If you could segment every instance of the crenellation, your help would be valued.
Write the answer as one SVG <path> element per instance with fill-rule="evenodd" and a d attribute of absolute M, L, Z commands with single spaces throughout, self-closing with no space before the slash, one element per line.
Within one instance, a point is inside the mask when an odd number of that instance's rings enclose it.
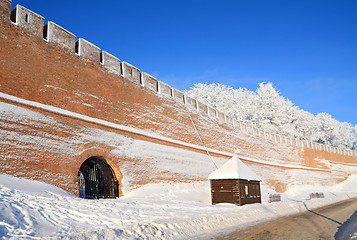
<path fill-rule="evenodd" d="M 140 79 L 141 77 L 140 70 L 134 66 L 124 61 L 122 63 L 121 61 L 122 67 L 122 71 L 123 77 L 135 83 L 140 85 L 141 84 Z"/>
<path fill-rule="evenodd" d="M 141 83 L 144 87 L 154 91 L 157 92 L 158 92 L 158 86 L 157 79 L 147 73 L 143 72 L 141 72 Z"/>
<path fill-rule="evenodd" d="M 267 135 L 265 131 L 263 130 L 261 130 L 261 135 L 265 140 L 267 137 Z M 290 143 L 291 145 L 291 142 Z"/>
<path fill-rule="evenodd" d="M 111 54 L 105 51 L 102 51 L 100 54 L 100 61 L 104 67 L 108 69 L 110 71 L 118 75 L 122 75 L 120 60 Z"/>
<path fill-rule="evenodd" d="M 232 119 L 232 123 L 233 127 L 238 129 L 241 130 L 240 127 L 240 125 L 238 121 L 233 118 Z"/>
<path fill-rule="evenodd" d="M 239 122 L 239 129 L 242 131 L 244 131 L 243 127 L 244 127 L 242 122 Z"/>
<path fill-rule="evenodd" d="M 11 13 L 11 0 L 1 0 L 0 3 L 0 21 L 7 22 L 5 21 L 9 21 Z"/>
<path fill-rule="evenodd" d="M 280 142 L 280 139 L 278 135 L 276 134 L 274 134 L 274 141 L 276 142 Z"/>
<path fill-rule="evenodd" d="M 217 113 L 217 117 L 219 121 L 225 122 L 225 117 L 223 113 L 217 110 L 216 113 Z"/>
<path fill-rule="evenodd" d="M 256 130 L 257 129 L 253 126 L 251 126 L 252 135 L 254 136 L 257 135 Z"/>
<path fill-rule="evenodd" d="M 233 119 L 230 117 L 226 115 L 225 116 L 225 120 L 226 124 L 231 125 L 229 126 L 233 126 Z"/>
<path fill-rule="evenodd" d="M 47 21 L 49 22 L 45 25 L 43 33 L 44 33 L 44 39 L 51 43 L 54 43 L 64 48 L 73 53 L 75 53 L 76 37 L 75 35 L 58 25 L 50 21 Z"/>
<path fill-rule="evenodd" d="M 165 82 L 158 81 L 158 93 L 159 93 L 163 95 L 168 97 L 172 97 L 172 93 L 171 88 L 168 84 L 164 83 Z"/>
<path fill-rule="evenodd" d="M 78 55 L 82 57 L 90 60 L 94 62 L 99 64 L 100 62 L 100 48 L 86 40 L 82 38 L 80 38 L 76 41 L 75 46 L 75 51 Z"/>
<path fill-rule="evenodd" d="M 207 105 L 204 104 L 199 101 L 197 101 L 197 109 L 200 113 L 208 115 L 208 109 Z"/>
<path fill-rule="evenodd" d="M 214 118 L 218 115 L 217 114 L 215 109 L 211 107 L 208 107 L 208 115 L 213 118 Z"/>
<path fill-rule="evenodd" d="M 243 123 L 241 123 L 241 129 L 242 131 L 247 133 L 247 125 Z"/>
<path fill-rule="evenodd" d="M 265 135 L 266 139 L 271 140 L 271 133 L 266 131 L 265 130 Z"/>
<path fill-rule="evenodd" d="M 249 132 L 252 136 L 256 135 L 254 133 L 254 127 L 252 125 L 248 125 L 248 134 Z"/>
<path fill-rule="evenodd" d="M 180 91 L 174 88 L 172 88 L 172 97 L 180 102 L 184 104 L 184 96 L 183 92 Z"/>
<path fill-rule="evenodd" d="M 234 153 L 237 148 L 242 149 L 244 155 L 257 159 L 260 166 L 265 161 L 274 160 L 285 161 L 290 166 L 304 167 L 327 172 L 317 159 L 324 159 L 353 165 L 355 160 L 349 158 L 356 155 L 356 151 L 343 150 L 309 141 L 303 141 L 273 134 L 252 126 L 252 121 L 242 121 L 234 119 L 186 95 L 133 66 L 104 51 L 100 52 L 100 48 L 81 38 L 76 42 L 76 36 L 52 22 L 48 22 L 39 33 L 48 41 L 37 39 L 32 30 L 26 31 L 27 24 L 34 24 L 32 16 L 39 16 L 18 5 L 13 13 L 14 23 L 10 20 L 11 0 L 0 0 L 0 18 L 1 40 L 4 51 L 2 62 L 1 82 L 4 86 L 1 96 L 1 103 L 9 106 L 9 110 L 5 109 L 6 118 L 0 120 L 14 123 L 14 135 L 5 137 L 2 146 L 6 155 L 9 141 L 19 143 L 11 152 L 15 157 L 9 155 L 2 167 L 3 171 L 18 174 L 19 170 L 27 177 L 42 175 L 36 179 L 57 185 L 73 193 L 78 195 L 78 172 L 83 161 L 92 156 L 101 156 L 111 165 L 118 178 L 119 186 L 124 186 L 130 189 L 150 182 L 173 181 L 180 179 L 192 181 L 193 177 L 172 172 L 173 168 L 161 169 L 149 168 L 159 158 L 161 154 L 145 157 L 145 152 L 138 158 L 126 153 L 118 154 L 117 147 L 123 143 L 123 148 L 132 147 L 131 139 L 145 143 L 149 151 L 154 146 L 161 148 L 167 146 L 175 152 L 175 148 L 188 151 L 186 162 L 197 159 L 191 152 L 196 152 L 202 161 L 196 164 L 206 164 L 201 153 L 206 153 L 195 130 L 196 124 L 204 142 L 209 146 L 208 153 L 216 153 L 214 157 L 227 157 Z M 120 169 L 124 169 L 124 178 L 128 172 L 133 175 L 133 183 L 121 182 L 123 176 Z M 182 164 L 182 157 L 161 159 L 161 161 L 177 161 L 172 164 Z M 39 136 L 34 142 L 27 135 L 30 131 Z M 343 154 L 349 157 L 318 152 L 319 150 Z M 188 112 L 193 115 L 194 124 L 186 118 Z M 297 147 L 281 147 L 278 142 L 292 145 Z M 196 179 L 204 182 L 206 174 Z M 231 124 L 242 132 L 232 131 Z M 62 173 L 66 181 L 55 176 Z M 79 138 L 84 141 L 72 142 L 73 138 Z M 18 118 L 14 118 L 13 107 L 18 114 Z M 270 175 L 266 170 L 269 179 L 275 180 Z M 98 64 L 88 63 L 87 59 Z M 19 15 L 24 22 L 20 24 Z M 206 113 L 208 117 L 197 114 Z M 42 146 L 41 141 L 47 142 Z M 34 158 L 33 153 L 39 154 Z"/>
<path fill-rule="evenodd" d="M 190 107 L 196 109 L 197 109 L 197 101 L 194 99 L 186 95 L 184 96 L 185 100 L 185 104 Z"/>
<path fill-rule="evenodd" d="M 20 5 L 17 5 L 11 13 L 11 21 L 15 23 L 16 25 L 38 37 L 38 38 L 42 38 L 43 37 L 43 33 L 44 23 L 45 18 Z"/>
<path fill-rule="evenodd" d="M 139 69 L 126 62 L 122 62 L 114 56 L 104 51 L 100 52 L 100 48 L 80 37 L 76 43 L 76 36 L 58 25 L 50 21 L 43 27 L 45 18 L 18 4 L 11 13 L 11 0 L 2 0 L 0 3 L 0 10 L 2 13 L 2 18 L 7 15 L 14 24 L 21 27 L 36 36 L 41 37 L 41 36 L 49 42 L 57 44 L 71 51 L 75 52 L 80 56 L 88 59 L 96 63 L 100 63 L 106 68 L 118 75 L 122 75 L 125 78 L 159 93 L 176 99 L 186 105 L 191 106 L 198 110 L 199 112 L 204 113 L 211 117 L 217 117 L 220 121 L 225 122 L 243 130 L 253 135 L 261 136 L 259 129 L 252 127 L 248 130 L 246 125 L 242 124 L 218 111 L 185 95 L 180 91 L 171 87 L 165 83 L 159 81 L 155 78 L 146 73 L 141 73 Z M 302 145 L 315 150 L 335 152 L 340 153 L 354 155 L 355 151 L 348 152 L 333 148 L 310 141 L 303 141 Z M 288 144 L 288 139 L 278 135 L 274 135 L 275 141 Z M 269 139 L 274 138 L 269 132 Z M 295 145 L 298 145 L 298 141 L 294 140 Z M 290 144 L 293 144 L 293 140 L 290 138 Z M 263 137 L 267 139 L 266 133 Z"/>

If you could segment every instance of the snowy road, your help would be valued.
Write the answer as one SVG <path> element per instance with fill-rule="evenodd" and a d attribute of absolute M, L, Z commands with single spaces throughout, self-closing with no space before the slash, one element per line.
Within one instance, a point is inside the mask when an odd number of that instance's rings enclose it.
<path fill-rule="evenodd" d="M 306 212 L 283 218 L 273 221 L 264 223 L 241 230 L 236 231 L 226 235 L 214 238 L 215 240 L 244 239 L 252 239 L 259 240 L 268 239 L 272 240 L 277 239 L 336 239 L 354 239 L 353 237 L 357 238 L 355 224 L 350 222 L 357 220 L 350 217 L 357 211 L 357 199 L 355 198 L 313 210 L 308 209 L 308 211 Z"/>

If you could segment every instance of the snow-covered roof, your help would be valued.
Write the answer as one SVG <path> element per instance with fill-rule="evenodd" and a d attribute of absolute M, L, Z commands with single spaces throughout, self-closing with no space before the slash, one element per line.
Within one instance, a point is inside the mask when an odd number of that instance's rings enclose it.
<path fill-rule="evenodd" d="M 246 165 L 236 156 L 233 156 L 233 157 L 220 167 L 209 175 L 209 179 L 241 179 L 250 180 L 261 181 L 261 178 L 258 176 Z"/>

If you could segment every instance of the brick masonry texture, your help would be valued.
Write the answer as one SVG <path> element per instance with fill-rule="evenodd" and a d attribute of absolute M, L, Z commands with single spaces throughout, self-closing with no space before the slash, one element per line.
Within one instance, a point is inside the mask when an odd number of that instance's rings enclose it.
<path fill-rule="evenodd" d="M 216 150 L 232 153 L 239 148 L 241 155 L 266 161 L 277 159 L 276 163 L 310 167 L 316 167 L 328 170 L 327 166 L 315 159 L 325 159 L 346 164 L 356 163 L 356 157 L 348 156 L 316 150 L 283 145 L 248 134 L 238 127 L 232 128 L 232 121 L 229 117 L 229 124 L 225 123 L 223 113 L 217 112 L 217 117 L 208 117 L 215 111 L 187 96 L 148 75 L 142 74 L 139 69 L 105 52 L 100 53 L 100 49 L 83 39 L 77 41 L 77 55 L 75 36 L 51 21 L 42 30 L 38 29 L 44 19 L 24 8 L 18 7 L 21 16 L 29 14 L 29 23 L 23 22 L 16 24 L 10 22 L 11 1 L 0 0 L 0 92 L 28 100 L 52 106 L 124 126 L 203 147 L 192 123 L 192 117 L 207 147 Z M 81 164 L 91 156 L 103 156 L 113 169 L 120 183 L 120 195 L 124 195 L 124 188 L 129 190 L 151 182 L 176 181 L 184 182 L 193 181 L 206 181 L 209 171 L 196 175 L 184 173 L 184 166 L 177 165 L 163 169 L 156 165 L 156 161 L 178 164 L 174 157 L 165 157 L 158 155 L 137 157 L 134 153 L 129 154 L 124 150 L 135 143 L 160 145 L 198 154 L 204 155 L 205 151 L 125 131 L 28 106 L 0 98 L 0 103 L 9 108 L 0 117 L 1 151 L 0 172 L 47 182 L 78 195 L 77 175 Z M 270 176 L 266 169 L 281 168 L 247 161 L 254 170 L 262 172 L 266 183 L 283 191 L 286 182 L 277 176 Z M 346 177 L 348 173 L 325 173 L 322 183 L 330 184 Z M 227 159 L 227 155 L 212 154 L 216 158 Z M 23 112 L 19 118 L 14 118 L 15 112 Z M 45 36 L 39 37 L 40 32 L 45 32 Z M 185 161 L 195 167 L 194 163 Z M 39 117 L 31 118 L 32 114 Z"/>

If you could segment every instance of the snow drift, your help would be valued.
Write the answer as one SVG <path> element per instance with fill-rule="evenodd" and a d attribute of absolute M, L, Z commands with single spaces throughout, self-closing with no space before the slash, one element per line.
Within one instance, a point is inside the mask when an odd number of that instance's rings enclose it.
<path fill-rule="evenodd" d="M 17 238 L 32 239 L 44 238 L 65 239 L 159 239 L 204 239 L 218 232 L 236 228 L 241 228 L 261 222 L 319 207 L 349 198 L 357 196 L 357 192 L 346 192 L 357 183 L 357 176 L 353 176 L 347 181 L 329 189 L 318 186 L 309 186 L 297 188 L 289 188 L 287 194 L 283 195 L 282 202 L 268 203 L 268 194 L 275 192 L 262 185 L 263 203 L 247 205 L 238 207 L 231 204 L 210 205 L 209 182 L 165 184 L 149 184 L 129 193 L 125 197 L 117 199 L 99 200 L 81 199 L 58 188 L 44 183 L 14 177 L 7 175 L 0 175 L 0 235 L 5 239 Z M 325 191 L 325 198 L 308 200 L 309 191 Z"/>

